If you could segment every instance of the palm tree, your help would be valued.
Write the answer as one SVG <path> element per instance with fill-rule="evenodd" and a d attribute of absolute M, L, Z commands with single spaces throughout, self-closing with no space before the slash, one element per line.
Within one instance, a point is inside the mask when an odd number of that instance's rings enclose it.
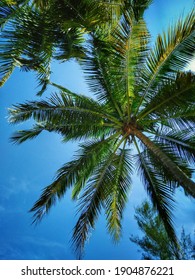
<path fill-rule="evenodd" d="M 117 21 L 121 13 L 121 7 L 124 5 L 123 0 L 117 2 L 116 5 L 113 1 L 79 0 L 66 0 L 62 1 L 58 0 L 36 0 L 32 1 L 26 0 L 13 1 L 9 0 L 3 0 L 0 4 L 0 30 L 1 34 L 0 47 L 0 85 L 2 87 L 17 66 L 24 71 L 36 71 L 41 90 L 37 93 L 40 95 L 46 90 L 50 77 L 51 71 L 51 63 L 53 59 L 59 60 L 62 62 L 73 58 L 78 60 L 83 57 L 86 50 L 83 44 L 86 40 L 87 34 L 92 32 L 96 29 L 110 27 Z"/>
<path fill-rule="evenodd" d="M 32 129 L 19 131 L 12 137 L 13 142 L 20 143 L 37 136 L 44 130 L 61 134 L 63 141 L 77 140 L 81 141 L 79 150 L 73 160 L 65 164 L 59 169 L 54 182 L 45 188 L 42 194 L 31 210 L 34 214 L 34 222 L 39 221 L 48 212 L 58 199 L 62 198 L 70 187 L 72 188 L 72 199 L 78 200 L 78 210 L 80 216 L 75 226 L 73 236 L 73 245 L 77 254 L 81 257 L 85 242 L 102 209 L 105 209 L 108 230 L 115 240 L 120 239 L 123 212 L 131 186 L 131 176 L 134 170 L 139 174 L 155 208 L 159 213 L 169 237 L 173 243 L 177 245 L 177 238 L 174 231 L 172 216 L 174 205 L 174 190 L 181 185 L 189 196 L 195 197 L 195 182 L 191 180 L 195 155 L 195 137 L 194 133 L 195 115 L 195 97 L 194 93 L 195 83 L 195 75 L 190 72 L 183 72 L 184 68 L 193 56 L 194 50 L 194 11 L 188 14 L 184 21 L 181 17 L 175 24 L 169 28 L 168 32 L 158 36 L 153 47 L 150 43 L 150 36 L 143 17 L 145 10 L 152 1 L 130 1 L 130 7 L 124 11 L 120 21 L 110 34 L 106 29 L 97 29 L 89 35 L 87 51 L 80 61 L 86 76 L 86 80 L 90 88 L 95 95 L 95 99 L 74 93 L 67 89 L 52 83 L 59 91 L 46 100 L 28 102 L 16 105 L 9 110 L 11 123 L 20 123 L 32 118 L 36 122 Z"/>

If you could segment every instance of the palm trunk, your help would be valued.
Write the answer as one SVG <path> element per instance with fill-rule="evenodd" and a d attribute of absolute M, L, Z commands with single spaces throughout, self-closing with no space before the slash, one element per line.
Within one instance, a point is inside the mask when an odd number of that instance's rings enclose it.
<path fill-rule="evenodd" d="M 146 136 L 139 130 L 138 129 L 134 129 L 134 135 L 139 138 L 142 142 L 158 159 L 163 165 L 172 175 L 174 179 L 178 181 L 181 186 L 190 194 L 194 197 L 195 197 L 195 182 L 194 182 L 188 178 L 184 172 L 164 153 L 161 149 L 157 146 Z"/>

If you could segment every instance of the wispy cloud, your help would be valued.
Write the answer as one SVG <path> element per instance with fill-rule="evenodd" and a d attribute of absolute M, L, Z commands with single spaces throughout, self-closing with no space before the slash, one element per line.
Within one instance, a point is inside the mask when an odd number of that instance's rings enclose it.
<path fill-rule="evenodd" d="M 22 178 L 19 179 L 13 176 L 0 184 L 0 216 L 5 215 L 9 218 L 7 215 L 14 213 L 15 214 L 20 212 L 27 213 L 27 212 L 31 206 L 31 202 L 36 192 L 32 192 L 33 186 L 29 181 Z"/>
<path fill-rule="evenodd" d="M 65 244 L 58 242 L 54 240 L 50 240 L 43 238 L 38 238 L 34 236 L 24 236 L 16 240 L 7 240 L 7 242 L 6 243 L 2 242 L 2 244 L 0 248 L 0 259 L 15 259 L 13 260 L 20 259 L 33 259 L 31 260 L 38 259 L 68 259 L 70 256 L 70 252 L 68 252 L 68 248 L 66 248 Z"/>
<path fill-rule="evenodd" d="M 30 182 L 24 179 L 19 179 L 13 176 L 7 180 L 7 182 L 0 186 L 1 196 L 2 197 L 9 200 L 10 196 L 22 193 L 26 193 L 30 191 L 29 190 Z"/>
<path fill-rule="evenodd" d="M 33 236 L 24 236 L 23 239 L 24 242 L 34 245 L 44 247 L 48 247 L 52 248 L 53 247 L 64 250 L 65 248 L 64 244 L 56 241 L 49 240 L 45 238 L 38 238 L 38 239 Z"/>
<path fill-rule="evenodd" d="M 18 259 L 22 259 L 22 254 L 18 248 L 14 248 L 16 247 L 12 245 L 14 244 L 2 243 L 0 249 L 0 258 L 1 260 L 5 260 L 10 259 L 8 260 L 15 259 L 13 260 Z"/>

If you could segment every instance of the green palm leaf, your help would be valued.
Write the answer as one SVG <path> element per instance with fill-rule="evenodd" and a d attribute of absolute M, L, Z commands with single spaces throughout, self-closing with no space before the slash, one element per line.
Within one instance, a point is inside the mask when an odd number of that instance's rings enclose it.
<path fill-rule="evenodd" d="M 145 107 L 138 116 L 139 119 L 143 118 L 148 115 L 152 115 L 157 118 L 161 116 L 167 118 L 177 115 L 178 110 L 179 111 L 178 115 L 181 116 L 184 111 L 184 114 L 187 109 L 189 113 L 189 106 L 191 107 L 190 110 L 192 110 L 192 115 L 194 110 L 195 98 L 194 92 L 195 88 L 195 75 L 191 72 L 183 73 L 178 73 L 174 80 L 165 80 L 163 83 L 159 85 L 156 91 L 156 94 L 154 93 L 150 96 L 148 98 L 147 104 L 145 104 Z"/>
<path fill-rule="evenodd" d="M 88 179 L 96 168 L 97 162 L 103 160 L 110 152 L 111 148 L 113 145 L 113 138 L 108 138 L 110 139 L 96 141 L 89 143 L 81 145 L 81 149 L 78 154 L 75 160 L 71 161 L 63 166 L 58 172 L 54 182 L 50 185 L 45 188 L 39 200 L 35 204 L 31 210 L 31 211 L 35 212 L 34 217 L 34 222 L 40 221 L 44 215 L 48 213 L 50 209 L 55 203 L 57 199 L 61 199 L 64 195 L 67 189 L 73 187 L 72 197 L 75 199 L 79 194 L 85 185 Z"/>
<path fill-rule="evenodd" d="M 73 237 L 73 245 L 78 258 L 82 257 L 83 250 L 85 242 L 89 236 L 90 230 L 94 227 L 96 219 L 97 219 L 101 209 L 103 201 L 106 199 L 107 194 L 106 190 L 112 186 L 112 182 L 113 174 L 112 175 L 113 162 L 115 158 L 117 149 L 121 145 L 125 138 L 122 138 L 121 140 L 115 143 L 115 147 L 113 147 L 113 151 L 110 150 L 105 159 L 101 161 L 94 171 L 93 175 L 90 178 L 87 183 L 84 191 L 80 199 L 78 212 L 81 213 L 79 218 L 74 228 Z"/>
<path fill-rule="evenodd" d="M 194 20 L 195 14 L 193 9 L 192 12 L 183 20 L 179 19 L 173 27 L 170 27 L 167 33 L 164 32 L 162 36 L 160 34 L 158 37 L 154 47 L 151 51 L 149 56 L 146 61 L 145 67 L 142 74 L 143 78 L 143 81 L 145 81 L 145 87 L 142 98 L 139 109 L 145 99 L 148 95 L 153 94 L 153 90 L 159 83 L 159 81 L 163 81 L 164 79 L 169 78 L 170 80 L 170 74 L 175 74 L 179 70 L 183 70 L 189 61 L 194 55 L 194 41 L 195 37 L 194 26 Z"/>
<path fill-rule="evenodd" d="M 156 136 L 157 141 L 160 141 L 164 146 L 164 144 L 170 146 L 180 158 L 185 159 L 187 163 L 193 165 L 195 161 L 195 139 L 194 135 L 193 130 L 188 129 L 178 132 L 171 131 L 163 132 L 159 132 Z"/>
<path fill-rule="evenodd" d="M 127 201 L 129 189 L 131 188 L 131 177 L 133 166 L 132 162 L 132 158 L 129 152 L 129 150 L 125 149 L 126 143 L 124 141 L 124 147 L 118 151 L 120 152 L 114 156 L 113 161 L 111 172 L 110 185 L 113 187 L 107 188 L 106 198 L 107 197 L 105 201 L 104 206 L 106 210 L 108 231 L 111 233 L 115 241 L 119 240 L 121 233 L 121 223 L 123 215 L 123 211 Z"/>
<path fill-rule="evenodd" d="M 52 59 L 64 61 L 68 59 L 74 58 L 78 59 L 84 56 L 85 49 L 83 46 L 84 39 L 83 35 L 92 30 L 98 25 L 110 20 L 110 11 L 109 4 L 106 8 L 108 13 L 105 13 L 105 6 L 95 1 L 84 0 L 80 1 L 20 1 L 21 3 L 10 4 L 3 0 L 0 6 L 0 25 L 2 29 L 0 44 L 0 87 L 4 84 L 12 73 L 15 67 L 19 67 L 26 71 L 32 70 L 37 72 L 38 83 L 41 88 L 37 95 L 41 95 L 46 90 L 50 76 L 50 66 Z"/>
<path fill-rule="evenodd" d="M 9 121 L 12 123 L 17 123 L 25 121 L 32 118 L 42 126 L 41 130 L 54 131 L 62 134 L 65 141 L 72 139 L 80 139 L 90 137 L 99 137 L 104 134 L 108 135 L 113 132 L 115 132 L 120 124 L 116 118 L 113 118 L 107 110 L 105 106 L 98 103 L 92 99 L 84 96 L 77 96 L 75 93 L 73 97 L 62 92 L 61 95 L 54 94 L 48 101 L 28 102 L 24 104 L 20 104 L 9 110 L 10 116 Z M 13 140 L 20 142 L 18 135 L 13 136 Z M 111 122 L 112 121 L 116 122 L 116 127 L 113 129 Z M 37 129 L 36 124 L 33 130 Z M 25 135 L 32 132 L 31 130 Z M 22 132 L 24 137 L 24 132 Z"/>
<path fill-rule="evenodd" d="M 138 150 L 137 162 L 138 166 L 138 170 L 141 175 L 141 177 L 146 189 L 149 194 L 151 198 L 151 200 L 154 206 L 157 210 L 159 214 L 159 215 L 163 222 L 169 236 L 173 243 L 177 245 L 178 243 L 177 238 L 175 234 L 172 214 L 174 207 L 173 191 L 169 186 L 164 183 L 164 179 L 162 177 L 161 173 L 158 173 L 158 170 L 154 170 L 154 167 L 148 159 L 144 155 L 144 153 L 141 153 L 136 143 L 136 146 Z"/>

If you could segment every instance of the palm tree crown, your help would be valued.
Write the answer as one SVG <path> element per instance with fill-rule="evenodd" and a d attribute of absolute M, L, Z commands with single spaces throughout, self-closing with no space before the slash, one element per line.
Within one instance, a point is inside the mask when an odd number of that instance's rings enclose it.
<path fill-rule="evenodd" d="M 40 220 L 48 212 L 57 199 L 61 199 L 65 194 L 67 189 L 72 187 L 72 198 L 78 200 L 78 208 L 80 216 L 75 226 L 73 236 L 73 243 L 80 258 L 85 242 L 102 208 L 105 209 L 108 230 L 116 241 L 120 238 L 121 230 L 121 223 L 124 207 L 128 198 L 128 193 L 131 187 L 131 176 L 134 170 L 137 170 L 150 197 L 161 218 L 172 241 L 176 243 L 177 239 L 174 232 L 172 217 L 172 211 L 174 207 L 174 191 L 176 187 L 182 186 L 187 194 L 195 197 L 195 183 L 191 180 L 195 155 L 195 137 L 194 133 L 195 113 L 195 75 L 191 72 L 184 72 L 183 69 L 193 56 L 194 50 L 194 14 L 193 10 L 184 20 L 180 18 L 175 25 L 169 28 L 168 32 L 158 36 L 155 45 L 151 47 L 149 34 L 143 17 L 144 11 L 152 1 L 143 0 L 141 1 L 129 1 L 128 9 L 124 10 L 119 22 L 114 27 L 111 33 L 105 28 L 97 28 L 88 35 L 87 46 L 85 54 L 80 60 L 83 69 L 89 86 L 95 95 L 95 99 L 73 93 L 67 89 L 52 83 L 59 91 L 46 100 L 28 102 L 16 105 L 9 110 L 11 123 L 23 122 L 31 118 L 35 121 L 34 128 L 17 132 L 12 138 L 14 142 L 21 143 L 38 135 L 44 130 L 60 133 L 64 141 L 75 140 L 83 140 L 74 159 L 60 168 L 54 182 L 45 188 L 41 196 L 32 209 L 36 221 Z"/>

